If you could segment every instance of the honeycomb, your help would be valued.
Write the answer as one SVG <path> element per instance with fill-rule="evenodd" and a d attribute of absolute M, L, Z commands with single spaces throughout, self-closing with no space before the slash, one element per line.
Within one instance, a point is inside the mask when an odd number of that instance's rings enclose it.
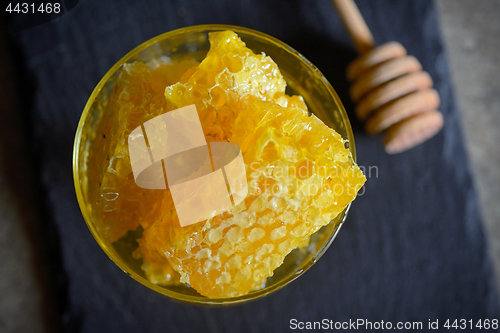
<path fill-rule="evenodd" d="M 96 146 L 103 149 L 97 154 L 93 154 L 103 159 L 96 158 L 95 164 L 99 173 L 95 178 L 100 179 L 95 207 L 93 211 L 96 228 L 103 239 L 108 243 L 112 243 L 122 237 L 127 231 L 137 229 L 140 225 L 145 228 L 155 219 L 154 215 L 159 211 L 159 207 L 164 199 L 166 193 L 145 190 L 135 185 L 129 158 L 127 139 L 132 130 L 146 121 L 173 108 L 166 100 L 163 95 L 165 87 L 179 81 L 188 70 L 199 64 L 192 61 L 185 60 L 175 65 L 160 65 L 152 70 L 142 62 L 125 64 L 116 82 L 101 120 L 102 124 Z"/>
<path fill-rule="evenodd" d="M 139 243 L 143 259 L 147 262 L 158 262 L 165 258 L 180 275 L 180 281 L 189 285 L 203 295 L 212 298 L 222 298 L 239 296 L 262 287 L 264 282 L 283 261 L 286 255 L 303 243 L 315 232 L 335 218 L 354 198 L 366 179 L 352 158 L 340 135 L 325 125 L 317 117 L 308 115 L 307 108 L 300 96 L 287 96 L 285 92 L 286 84 L 276 64 L 265 54 L 254 54 L 233 31 L 210 33 L 211 48 L 205 59 L 195 68 L 189 71 L 190 77 L 165 88 L 165 100 L 178 108 L 192 104 L 196 105 L 207 141 L 227 141 L 237 143 L 241 148 L 246 167 L 249 190 L 247 198 L 229 211 L 200 223 L 184 227 L 180 227 L 171 198 L 167 195 L 162 207 L 161 217 L 146 227 Z"/>
<path fill-rule="evenodd" d="M 201 63 L 185 60 L 174 64 L 148 63 L 138 62 L 124 65 L 103 114 L 94 150 L 90 152 L 89 160 L 96 166 L 89 177 L 100 181 L 90 183 L 89 192 L 95 199 L 92 212 L 97 230 L 106 243 L 113 243 L 132 231 L 143 231 L 133 256 L 141 260 L 145 277 L 154 283 L 165 286 L 181 283 L 189 285 L 202 295 L 212 298 L 223 298 L 239 296 L 260 288 L 293 249 L 307 243 L 310 236 L 337 216 L 356 196 L 366 179 L 346 148 L 340 135 L 325 125 L 313 115 L 309 117 L 306 104 L 300 96 L 285 95 L 286 83 L 276 63 L 267 55 L 253 53 L 233 31 L 210 33 L 210 51 Z M 247 171 L 248 195 L 245 200 L 228 211 L 202 222 L 184 227 L 180 226 L 169 190 L 146 190 L 135 185 L 128 153 L 127 138 L 133 129 L 158 115 L 191 104 L 196 105 L 207 142 L 216 141 L 234 142 L 240 146 Z"/>
<path fill-rule="evenodd" d="M 157 218 L 166 196 L 165 192 L 145 190 L 136 186 L 129 161 L 127 139 L 133 129 L 149 119 L 174 108 L 163 97 L 165 87 L 180 81 L 187 71 L 199 64 L 185 59 L 176 65 L 158 64 L 152 68 L 141 62 L 124 64 L 101 118 L 99 131 L 96 135 L 94 147 L 99 147 L 89 152 L 89 164 L 95 166 L 90 171 L 89 179 L 99 179 L 95 182 L 90 182 L 89 189 L 90 196 L 95 198 L 92 213 L 96 229 L 105 242 L 110 244 L 121 238 L 129 231 L 133 231 L 140 227 L 145 228 Z M 179 275 L 173 270 L 165 258 L 144 263 L 147 278 L 159 284 L 178 283 Z M 141 253 L 136 253 L 136 258 Z"/>

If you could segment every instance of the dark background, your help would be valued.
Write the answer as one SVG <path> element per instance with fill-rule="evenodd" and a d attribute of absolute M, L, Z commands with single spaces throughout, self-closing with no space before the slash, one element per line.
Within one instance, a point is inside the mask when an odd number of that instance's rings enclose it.
<path fill-rule="evenodd" d="M 393 40 L 399 40 L 431 75 L 441 96 L 445 127 L 434 139 L 408 152 L 394 156 L 385 155 L 379 139 L 366 136 L 352 115 L 359 165 L 378 167 L 378 176 L 372 173 L 363 196 L 356 199 L 346 222 L 332 246 L 318 263 L 295 282 L 272 295 L 245 305 L 228 308 L 203 308 L 175 303 L 143 287 L 120 271 L 106 256 L 93 239 L 81 216 L 74 192 L 71 168 L 72 144 L 80 114 L 95 85 L 112 65 L 135 46 L 163 32 L 188 25 L 211 23 L 235 24 L 263 31 L 291 45 L 313 62 L 331 82 L 350 113 L 353 107 L 348 98 L 344 69 L 356 55 L 329 0 L 275 1 L 116 1 L 110 2 L 82 0 L 69 12 L 45 24 L 8 35 L 10 55 L 5 56 L 13 65 L 6 72 L 19 96 L 2 109 L 5 118 L 15 125 L 3 125 L 2 135 L 4 168 L 11 169 L 10 185 L 18 190 L 18 202 L 24 209 L 31 238 L 36 245 L 37 273 L 44 285 L 48 328 L 74 332 L 181 332 L 193 330 L 215 332 L 264 331 L 275 332 L 288 330 L 291 318 L 303 321 L 366 319 L 372 321 L 422 321 L 425 325 L 431 320 L 499 318 L 498 298 L 466 155 L 433 5 L 431 1 L 357 1 L 358 5 L 379 44 Z M 28 149 L 23 161 L 9 159 L 16 147 Z M 32 171 L 22 174 L 16 163 Z M 15 108 L 21 117 L 16 119 L 9 111 Z M 6 101 L 13 95 L 2 89 Z M 13 140 L 18 132 L 22 133 L 21 139 Z"/>

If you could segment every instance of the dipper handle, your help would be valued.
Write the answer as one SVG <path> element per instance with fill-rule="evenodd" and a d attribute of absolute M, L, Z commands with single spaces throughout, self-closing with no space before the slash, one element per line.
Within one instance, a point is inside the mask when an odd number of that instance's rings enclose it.
<path fill-rule="evenodd" d="M 359 54 L 363 54 L 372 49 L 375 45 L 373 37 L 366 23 L 353 0 L 332 0 L 332 2 L 336 8 L 338 13 L 341 18 L 344 25 L 355 45 L 355 48 Z"/>

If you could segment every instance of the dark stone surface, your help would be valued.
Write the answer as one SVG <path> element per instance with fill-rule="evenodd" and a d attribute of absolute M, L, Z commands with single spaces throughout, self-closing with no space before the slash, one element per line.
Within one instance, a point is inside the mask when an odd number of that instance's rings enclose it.
<path fill-rule="evenodd" d="M 210 23 L 225 23 L 245 26 L 268 33 L 290 44 L 320 68 L 338 92 L 348 111 L 352 110 L 343 76 L 344 68 L 355 55 L 330 1 L 150 1 L 146 2 L 120 1 L 110 2 L 83 0 L 69 13 L 37 27 L 12 35 L 14 41 L 22 48 L 28 69 L 35 79 L 34 107 L 31 114 L 37 149 L 43 158 L 41 183 L 45 188 L 53 222 L 59 233 L 62 263 L 68 283 L 61 293 L 61 300 L 66 306 L 62 320 L 67 331 L 90 332 L 143 332 L 170 331 L 251 332 L 288 330 L 291 317 L 303 321 L 365 319 L 373 321 L 422 321 L 426 327 L 428 320 L 499 318 L 500 312 L 490 259 L 486 247 L 455 105 L 432 2 L 428 1 L 358 1 L 359 6 L 378 43 L 394 40 L 401 41 L 431 75 L 441 96 L 445 127 L 438 136 L 418 148 L 396 156 L 388 156 L 383 151 L 378 138 L 366 137 L 353 117 L 359 165 L 378 167 L 378 178 L 373 173 L 367 184 L 365 193 L 355 201 L 346 223 L 332 246 L 318 263 L 299 279 L 275 294 L 249 304 L 228 308 L 203 308 L 175 303 L 143 287 L 123 273 L 106 257 L 92 237 L 81 216 L 74 192 L 71 168 L 72 143 L 77 124 L 85 103 L 97 82 L 120 57 L 142 42 L 163 32 L 187 25 Z"/>
<path fill-rule="evenodd" d="M 497 145 L 500 140 L 500 111 L 500 65 L 500 38 L 500 22 L 497 18 L 500 11 L 500 0 L 484 1 L 479 3 L 468 0 L 438 0 L 436 4 L 440 18 L 445 44 L 449 55 L 452 78 L 456 86 L 456 94 L 461 113 L 465 136 L 466 147 L 469 153 L 477 187 L 484 214 L 485 233 L 488 237 L 494 263 L 496 267 L 497 285 L 500 285 L 500 206 L 497 201 L 500 196 L 500 150 Z"/>

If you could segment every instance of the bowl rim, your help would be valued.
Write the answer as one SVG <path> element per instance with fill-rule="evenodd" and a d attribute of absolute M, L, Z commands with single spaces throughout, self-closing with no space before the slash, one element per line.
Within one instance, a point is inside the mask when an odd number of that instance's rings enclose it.
<path fill-rule="evenodd" d="M 330 246 L 346 219 L 351 203 L 339 214 L 338 223 L 323 246 L 311 259 L 303 264 L 296 272 L 277 282 L 264 288 L 241 296 L 229 298 L 208 298 L 204 296 L 188 295 L 173 291 L 153 283 L 130 269 L 125 264 L 109 247 L 101 238 L 93 223 L 86 206 L 82 189 L 79 182 L 79 153 L 83 129 L 94 101 L 109 79 L 121 66 L 142 50 L 164 39 L 190 32 L 205 32 L 227 30 L 254 36 L 278 46 L 297 58 L 312 72 L 317 73 L 322 80 L 327 90 L 332 96 L 339 109 L 347 134 L 347 139 L 353 160 L 356 163 L 356 156 L 354 138 L 351 125 L 349 119 L 342 103 L 336 92 L 321 71 L 301 54 L 287 44 L 265 33 L 241 26 L 218 24 L 205 24 L 184 27 L 160 34 L 138 45 L 121 58 L 109 69 L 96 86 L 86 103 L 78 124 L 74 142 L 72 164 L 74 185 L 80 210 L 86 223 L 94 238 L 106 254 L 119 268 L 136 281 L 148 288 L 177 301 L 200 305 L 224 305 L 241 303 L 260 298 L 282 288 L 299 277 L 317 262 Z"/>

